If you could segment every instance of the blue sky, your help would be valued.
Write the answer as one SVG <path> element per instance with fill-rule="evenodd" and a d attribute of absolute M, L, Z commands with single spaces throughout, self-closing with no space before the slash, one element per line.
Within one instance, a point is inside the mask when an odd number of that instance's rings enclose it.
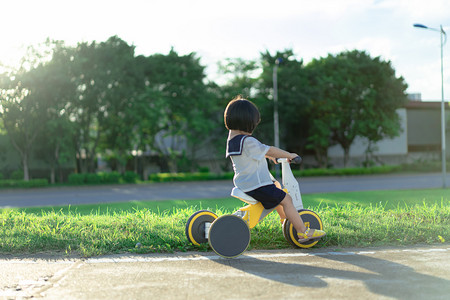
<path fill-rule="evenodd" d="M 296 55 L 307 63 L 312 59 L 353 49 L 364 50 L 374 56 L 380 56 L 385 60 L 390 60 L 398 75 L 404 77 L 409 86 L 408 93 L 422 93 L 422 99 L 439 101 L 441 97 L 440 64 L 440 38 L 438 32 L 413 28 L 413 23 L 421 23 L 438 29 L 441 24 L 450 35 L 450 0 L 419 1 L 415 0 L 279 0 L 275 1 L 231 0 L 224 1 L 202 0 L 179 1 L 175 0 L 137 0 L 119 1 L 92 0 L 64 1 L 44 0 L 34 1 L 17 0 L 2 3 L 0 60 L 13 65 L 22 54 L 25 46 L 42 42 L 47 38 L 63 40 L 70 45 L 83 41 L 103 41 L 115 34 L 129 43 L 136 45 L 136 54 L 168 53 L 171 47 L 181 54 L 197 52 L 211 79 L 216 79 L 216 63 L 228 57 L 250 59 L 258 58 L 260 52 L 293 49 Z M 444 77 L 445 99 L 450 99 L 450 42 L 444 46 Z"/>

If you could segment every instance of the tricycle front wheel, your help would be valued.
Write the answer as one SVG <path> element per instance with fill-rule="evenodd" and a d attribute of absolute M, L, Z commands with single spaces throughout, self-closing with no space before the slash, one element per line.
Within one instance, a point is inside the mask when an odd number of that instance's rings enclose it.
<path fill-rule="evenodd" d="M 319 239 L 311 240 L 304 242 L 300 243 L 298 240 L 297 232 L 296 230 L 290 221 L 286 219 L 283 223 L 282 228 L 283 234 L 286 240 L 291 244 L 296 247 L 303 248 L 309 248 L 313 246 L 318 243 Z M 318 229 L 323 230 L 323 225 L 322 221 L 318 215 L 318 214 L 313 211 L 305 209 L 298 210 L 298 212 L 304 223 L 306 227 L 313 229 Z"/>

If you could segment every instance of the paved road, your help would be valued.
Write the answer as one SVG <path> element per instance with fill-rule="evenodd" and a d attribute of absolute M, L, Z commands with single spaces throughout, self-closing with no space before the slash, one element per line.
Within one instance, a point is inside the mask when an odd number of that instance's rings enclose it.
<path fill-rule="evenodd" d="M 0 298 L 9 299 L 35 298 L 54 299 L 241 299 L 397 299 L 419 300 L 449 299 L 450 291 L 450 244 L 443 244 L 439 246 L 429 246 L 401 248 L 343 249 L 334 251 L 329 249 L 273 251 L 250 251 L 235 259 L 224 259 L 210 253 L 189 253 L 113 256 L 84 259 L 63 259 L 51 257 L 39 257 L 22 259 L 11 257 L 0 257 Z"/>
<path fill-rule="evenodd" d="M 96 203 L 153 200 L 186 199 L 195 199 L 229 197 L 232 186 L 232 180 L 223 181 L 190 182 L 168 183 L 158 183 L 139 185 L 121 185 L 78 187 L 45 188 L 24 190 L 0 190 L 0 208 L 13 207 L 89 204 Z M 299 179 L 300 187 L 303 194 L 314 193 L 371 190 L 409 189 L 430 188 L 438 188 L 442 186 L 442 179 L 441 174 L 388 175 L 353 176 L 333 177 L 311 177 Z M 450 179 L 447 179 L 447 186 L 450 186 Z"/>

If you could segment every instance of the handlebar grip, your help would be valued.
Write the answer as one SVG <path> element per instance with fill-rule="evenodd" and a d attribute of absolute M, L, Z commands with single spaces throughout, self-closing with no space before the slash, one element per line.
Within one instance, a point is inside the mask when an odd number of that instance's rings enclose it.
<path fill-rule="evenodd" d="M 301 164 L 302 162 L 302 158 L 299 156 L 295 157 L 295 158 L 291 160 L 291 163 L 296 164 Z"/>

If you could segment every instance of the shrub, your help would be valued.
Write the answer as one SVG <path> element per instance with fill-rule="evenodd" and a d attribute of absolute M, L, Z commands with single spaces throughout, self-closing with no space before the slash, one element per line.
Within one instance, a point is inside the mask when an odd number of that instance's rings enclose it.
<path fill-rule="evenodd" d="M 88 184 L 96 184 L 101 183 L 102 179 L 100 175 L 95 173 L 86 173 L 85 176 L 85 182 Z"/>
<path fill-rule="evenodd" d="M 113 171 L 114 172 L 102 173 L 98 174 L 100 175 L 103 183 L 119 183 L 120 181 L 121 176 L 119 172 Z"/>
<path fill-rule="evenodd" d="M 376 166 L 378 167 L 362 168 L 354 168 L 332 169 L 313 169 L 297 170 L 293 170 L 293 174 L 297 177 L 314 176 L 336 176 L 355 175 L 378 174 L 383 174 L 395 172 L 400 171 L 402 167 L 396 166 Z"/>
<path fill-rule="evenodd" d="M 73 173 L 68 176 L 68 182 L 71 184 L 84 184 L 85 182 L 85 174 L 81 173 Z"/>
<path fill-rule="evenodd" d="M 123 176 L 123 180 L 127 183 L 136 183 L 137 180 L 139 176 L 135 172 L 131 171 L 126 171 Z"/>
<path fill-rule="evenodd" d="M 234 173 L 230 172 L 221 174 L 209 173 L 203 173 L 197 172 L 199 173 L 160 173 L 150 174 L 148 178 L 149 181 L 158 182 L 163 182 L 184 181 L 206 180 L 233 179 Z"/>
<path fill-rule="evenodd" d="M 32 179 L 28 181 L 24 181 L 22 180 L 18 182 L 19 187 L 41 187 L 48 186 L 49 183 L 47 179 Z"/>
<path fill-rule="evenodd" d="M 32 179 L 28 181 L 25 181 L 21 179 L 22 180 L 0 180 L 0 188 L 24 188 L 43 187 L 48 186 L 48 180 L 46 179 Z"/>
<path fill-rule="evenodd" d="M 23 180 L 24 178 L 24 172 L 21 170 L 15 170 L 17 171 L 13 171 L 10 177 L 13 180 Z"/>
<path fill-rule="evenodd" d="M 208 167 L 199 167 L 198 169 L 199 173 L 209 173 L 210 171 Z"/>

